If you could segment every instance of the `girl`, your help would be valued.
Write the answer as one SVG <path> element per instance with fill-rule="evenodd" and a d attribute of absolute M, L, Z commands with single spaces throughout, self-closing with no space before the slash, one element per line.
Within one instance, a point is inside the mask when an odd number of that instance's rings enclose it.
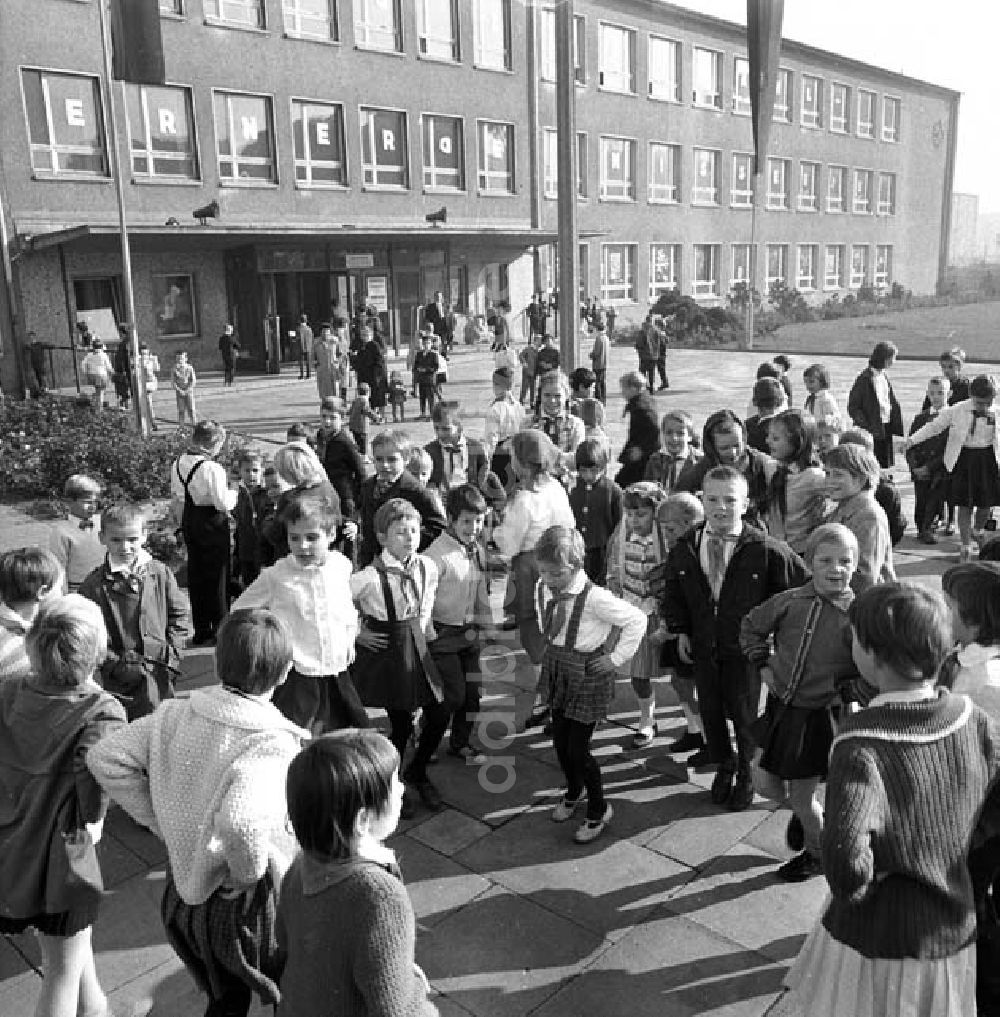
<path fill-rule="evenodd" d="M 987 560 L 956 565 L 946 570 L 942 577 L 942 589 L 952 614 L 952 630 L 957 645 L 942 669 L 941 682 L 957 693 L 965 694 L 1000 723 L 1000 565 Z"/>
<path fill-rule="evenodd" d="M 976 818 L 996 769 L 996 728 L 966 697 L 935 688 L 936 673 L 952 642 L 949 612 L 942 595 L 912 584 L 887 583 L 862 592 L 848 609 L 853 632 L 853 658 L 862 676 L 880 690 L 867 709 L 845 718 L 831 748 L 822 859 L 832 898 L 819 925 L 812 931 L 785 980 L 791 991 L 782 1012 L 821 1017 L 963 1017 L 976 1012 L 975 917 L 972 886 L 965 859 Z"/>
<path fill-rule="evenodd" d="M 286 788 L 289 820 L 302 850 L 282 883 L 277 920 L 278 943 L 285 960 L 278 1017 L 319 1017 L 333 1013 L 373 1017 L 435 1017 L 437 1010 L 427 999 L 428 982 L 414 960 L 415 918 L 394 854 L 382 843 L 397 829 L 404 790 L 398 774 L 399 754 L 388 739 L 375 731 L 347 729 L 320 737 L 305 747 L 289 766 Z"/>
<path fill-rule="evenodd" d="M 817 422 L 840 422 L 842 418 L 835 398 L 830 390 L 831 379 L 828 368 L 823 363 L 815 363 L 806 368 L 802 376 L 808 393 L 803 408 L 814 417 Z"/>
<path fill-rule="evenodd" d="M 581 418 L 571 415 L 568 410 L 570 391 L 567 377 L 557 370 L 545 374 L 539 383 L 538 408 L 532 427 L 545 433 L 555 447 L 557 453 L 556 472 L 561 478 L 575 470 L 575 451 L 585 436 L 585 426 Z"/>
<path fill-rule="evenodd" d="M 804 411 L 792 409 L 781 412 L 772 419 L 768 428 L 768 447 L 776 463 L 768 487 L 767 529 L 771 536 L 786 541 L 799 555 L 804 552 L 809 534 L 822 522 L 825 505 L 826 476 L 814 451 L 815 425 L 813 417 Z"/>
<path fill-rule="evenodd" d="M 882 468 L 887 469 L 893 465 L 893 436 L 904 434 L 900 407 L 892 388 L 891 382 L 885 372 L 893 366 L 898 350 L 892 342 L 879 342 L 874 346 L 867 368 L 859 374 L 850 391 L 848 402 L 848 414 L 855 425 L 869 432 L 875 440 L 875 454 Z"/>
<path fill-rule="evenodd" d="M 647 619 L 641 609 L 590 583 L 583 569 L 584 551 L 583 537 L 571 526 L 551 526 L 540 536 L 535 552 L 540 576 L 534 599 L 545 648 L 542 660 L 542 680 L 552 714 L 552 739 L 567 784 L 565 794 L 552 813 L 552 820 L 561 823 L 571 819 L 587 794 L 586 819 L 573 836 L 576 843 L 589 843 L 599 836 L 612 817 L 612 807 L 605 802 L 600 769 L 589 747 L 597 723 L 605 717 L 614 693 L 614 672 L 634 655 L 647 629 Z M 621 634 L 611 651 L 604 650 L 605 642 L 616 627 Z"/>
<path fill-rule="evenodd" d="M 630 671 L 631 682 L 640 706 L 639 728 L 633 739 L 633 747 L 647 748 L 658 733 L 652 679 L 661 675 L 661 647 L 666 639 L 666 630 L 659 613 L 659 603 L 655 588 L 654 572 L 666 561 L 667 546 L 656 523 L 656 512 L 666 495 L 658 485 L 648 480 L 629 486 L 623 496 L 624 519 L 611 537 L 608 547 L 607 582 L 610 591 L 641 610 L 647 619 L 646 632 L 631 662 Z"/>
<path fill-rule="evenodd" d="M 172 382 L 175 393 L 178 426 L 183 427 L 186 421 L 193 427 L 197 419 L 197 413 L 195 399 L 196 377 L 195 371 L 192 365 L 188 363 L 187 353 L 182 350 L 175 353 L 175 364 L 172 375 Z"/>
<path fill-rule="evenodd" d="M 666 412 L 660 423 L 660 433 L 662 448 L 652 454 L 645 469 L 644 480 L 657 482 L 668 495 L 676 489 L 683 490 L 702 454 L 693 444 L 694 436 L 693 418 L 685 410 L 677 409 Z"/>
<path fill-rule="evenodd" d="M 585 425 L 585 440 L 593 440 L 598 442 L 609 460 L 611 455 L 611 441 L 604 428 L 605 420 L 605 413 L 604 404 L 595 398 L 587 398 L 580 401 L 579 414 Z"/>

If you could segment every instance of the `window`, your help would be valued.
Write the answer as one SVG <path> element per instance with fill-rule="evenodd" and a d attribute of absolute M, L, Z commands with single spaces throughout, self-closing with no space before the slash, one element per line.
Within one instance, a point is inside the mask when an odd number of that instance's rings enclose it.
<path fill-rule="evenodd" d="M 798 246 L 798 265 L 796 285 L 799 290 L 816 290 L 816 276 L 818 255 L 816 246 L 808 244 Z"/>
<path fill-rule="evenodd" d="M 800 121 L 803 126 L 818 128 L 822 126 L 822 82 L 820 78 L 808 75 L 803 75 L 802 82 L 802 101 L 800 115 Z"/>
<path fill-rule="evenodd" d="M 602 244 L 601 255 L 601 296 L 602 302 L 620 303 L 625 302 L 634 302 L 637 298 L 636 282 L 637 268 L 637 248 L 635 244 Z"/>
<path fill-rule="evenodd" d="M 880 173 L 878 181 L 878 195 L 877 214 L 882 215 L 896 215 L 896 176 L 892 173 Z"/>
<path fill-rule="evenodd" d="M 828 169 L 827 212 L 845 212 L 846 168 L 841 166 L 830 166 Z"/>
<path fill-rule="evenodd" d="M 340 38 L 336 7 L 336 0 L 283 0 L 284 31 L 287 35 L 299 38 L 312 39 L 323 41 L 336 41 Z"/>
<path fill-rule="evenodd" d="M 298 183 L 308 186 L 331 186 L 346 187 L 348 183 L 346 164 L 343 109 L 341 105 L 292 100 L 292 120 L 294 151 L 295 178 Z"/>
<path fill-rule="evenodd" d="M 867 138 L 874 138 L 875 103 L 876 98 L 874 93 L 859 88 L 857 100 L 857 121 L 856 132 L 858 137 Z"/>
<path fill-rule="evenodd" d="M 710 244 L 694 244 L 694 271 L 692 281 L 692 296 L 697 297 L 720 296 L 720 279 L 719 275 L 720 245 Z"/>
<path fill-rule="evenodd" d="M 800 171 L 798 209 L 806 211 L 818 211 L 818 197 L 819 164 L 808 162 L 800 162 Z"/>
<path fill-rule="evenodd" d="M 477 67 L 496 70 L 512 70 L 512 33 L 510 0 L 475 0 L 474 13 L 474 62 Z"/>
<path fill-rule="evenodd" d="M 870 214 L 872 210 L 872 171 L 855 169 L 854 174 L 853 201 L 853 212 L 860 214 Z"/>
<path fill-rule="evenodd" d="M 600 137 L 601 153 L 600 199 L 623 200 L 635 200 L 634 150 L 635 142 L 627 139 L 607 137 Z"/>
<path fill-rule="evenodd" d="M 652 203 L 677 203 L 679 199 L 679 178 L 680 146 L 657 143 L 649 143 L 648 201 Z"/>
<path fill-rule="evenodd" d="M 767 207 L 773 209 L 787 209 L 789 205 L 788 184 L 788 161 L 783 159 L 768 158 L 768 176 Z"/>
<path fill-rule="evenodd" d="M 583 15 L 574 15 L 574 76 L 576 84 L 581 85 L 586 84 L 587 77 L 586 70 L 586 23 Z"/>
<path fill-rule="evenodd" d="M 734 62 L 733 91 L 732 106 L 733 112 L 742 115 L 749 115 L 751 111 L 750 88 L 750 67 L 748 59 L 741 57 L 735 57 Z"/>
<path fill-rule="evenodd" d="M 183 0 L 159 0 L 159 12 L 162 14 L 183 16 Z"/>
<path fill-rule="evenodd" d="M 363 181 L 366 186 L 405 189 L 409 189 L 408 145 L 407 122 L 406 113 L 399 111 L 361 106 L 360 115 L 363 173 Z"/>
<path fill-rule="evenodd" d="M 577 132 L 577 161 L 576 165 L 577 181 L 577 197 L 585 201 L 589 195 L 588 178 L 588 135 L 584 132 Z"/>
<path fill-rule="evenodd" d="M 478 148 L 479 166 L 478 185 L 481 192 L 491 194 L 514 194 L 514 127 L 510 124 L 480 121 L 478 125 Z"/>
<path fill-rule="evenodd" d="M 836 289 L 843 288 L 844 248 L 840 245 L 827 245 L 825 251 L 824 287 L 828 289 Z"/>
<path fill-rule="evenodd" d="M 44 173 L 107 176 L 108 170 L 98 80 L 92 77 L 25 69 L 22 73 L 23 96 L 28 123 L 32 170 Z"/>
<path fill-rule="evenodd" d="M 648 71 L 649 75 L 648 94 L 652 98 L 675 102 L 681 102 L 681 51 L 680 42 L 650 35 L 648 42 Z"/>
<path fill-rule="evenodd" d="M 680 244 L 654 243 L 649 245 L 649 299 L 652 303 L 662 294 L 679 288 L 681 248 Z"/>
<path fill-rule="evenodd" d="M 755 253 L 751 244 L 732 244 L 732 267 L 730 285 L 731 290 L 740 284 L 744 284 L 749 288 L 753 289 L 753 284 L 755 265 Z"/>
<path fill-rule="evenodd" d="M 722 109 L 722 53 L 696 47 L 693 51 L 693 69 L 692 100 L 695 105 Z"/>
<path fill-rule="evenodd" d="M 587 299 L 591 291 L 589 281 L 589 245 L 585 242 L 578 244 L 578 262 L 579 298 L 581 303 Z"/>
<path fill-rule="evenodd" d="M 782 68 L 778 73 L 776 84 L 776 92 L 773 119 L 784 122 L 791 123 L 792 117 L 791 105 L 792 85 L 792 71 Z"/>
<path fill-rule="evenodd" d="M 899 141 L 900 116 L 901 112 L 901 101 L 897 98 L 886 96 L 883 98 L 882 137 L 883 141 L 894 143 Z"/>
<path fill-rule="evenodd" d="M 271 98 L 264 96 L 214 91 L 213 101 L 216 129 L 218 170 L 221 179 L 245 183 L 277 183 L 277 176 Z"/>
<path fill-rule="evenodd" d="M 420 55 L 434 59 L 456 62 L 460 59 L 457 0 L 416 0 L 417 12 L 417 26 Z"/>
<path fill-rule="evenodd" d="M 355 18 L 355 33 L 356 43 L 362 47 L 393 52 L 403 52 L 403 45 L 400 0 L 354 0 Z"/>
<path fill-rule="evenodd" d="M 787 245 L 777 244 L 770 244 L 766 246 L 767 264 L 767 271 L 766 284 L 768 292 L 774 284 L 787 285 Z"/>
<path fill-rule="evenodd" d="M 546 198 L 558 198 L 558 133 L 556 129 L 545 128 L 543 132 L 543 193 Z"/>
<path fill-rule="evenodd" d="M 850 284 L 851 288 L 859 288 L 867 283 L 869 272 L 869 249 L 867 245 L 853 245 L 851 251 L 851 271 Z"/>
<path fill-rule="evenodd" d="M 601 87 L 608 90 L 626 93 L 636 92 L 635 67 L 635 31 L 602 23 L 599 27 L 599 83 Z"/>
<path fill-rule="evenodd" d="M 461 117 L 456 117 L 424 114 L 422 118 L 423 164 L 423 182 L 425 188 L 465 191 L 464 138 L 463 121 Z"/>
<path fill-rule="evenodd" d="M 206 18 L 225 24 L 247 28 L 262 29 L 266 28 L 265 15 L 265 5 L 264 0 L 205 0 L 204 10 Z"/>
<path fill-rule="evenodd" d="M 833 83 L 831 89 L 830 130 L 837 133 L 847 133 L 850 110 L 850 88 L 845 84 Z"/>
<path fill-rule="evenodd" d="M 694 153 L 694 184 L 691 201 L 695 204 L 718 204 L 720 192 L 720 153 L 710 150 L 695 148 Z"/>
<path fill-rule="evenodd" d="M 876 289 L 881 290 L 887 289 L 891 281 L 892 259 L 892 247 L 888 245 L 877 245 L 876 250 L 873 283 Z"/>
<path fill-rule="evenodd" d="M 169 339 L 196 336 L 198 332 L 194 283 L 193 275 L 183 275 L 153 275 L 152 280 L 153 307 L 155 308 L 156 332 L 158 338 Z"/>
<path fill-rule="evenodd" d="M 554 9 L 548 8 L 540 10 L 540 47 L 541 51 L 540 74 L 543 80 L 555 82 L 557 77 L 556 64 L 555 21 L 556 16 Z M 583 15 L 574 15 L 574 76 L 576 83 L 582 85 L 586 83 L 586 44 L 585 21 Z"/>
<path fill-rule="evenodd" d="M 128 121 L 132 171 L 137 176 L 180 179 L 197 179 L 199 175 L 195 137 L 193 107 L 190 89 L 181 87 L 160 87 L 125 84 L 125 102 Z"/>

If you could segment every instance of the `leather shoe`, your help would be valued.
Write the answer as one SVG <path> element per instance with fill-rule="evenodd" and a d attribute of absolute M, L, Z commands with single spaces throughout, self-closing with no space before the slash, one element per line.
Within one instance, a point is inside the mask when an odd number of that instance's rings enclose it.
<path fill-rule="evenodd" d="M 726 804 L 730 797 L 732 791 L 735 774 L 731 769 L 721 767 L 716 774 L 711 787 L 711 799 L 715 805 L 722 805 Z"/>
<path fill-rule="evenodd" d="M 415 774 L 408 768 L 402 775 L 403 780 L 415 788 L 424 806 L 431 811 L 439 811 L 443 806 L 443 801 L 439 792 L 433 783 L 423 774 Z"/>
<path fill-rule="evenodd" d="M 688 768 L 695 769 L 707 766 L 712 765 L 714 761 L 707 747 L 704 747 L 687 758 L 685 764 Z"/>
<path fill-rule="evenodd" d="M 736 777 L 726 804 L 731 811 L 743 811 L 753 802 L 754 790 L 750 774 L 745 772 L 739 772 Z"/>
<path fill-rule="evenodd" d="M 823 871 L 821 859 L 807 851 L 803 851 L 778 868 L 777 874 L 780 879 L 790 882 L 800 882 L 821 875 Z"/>
<path fill-rule="evenodd" d="M 525 723 L 525 728 L 530 728 L 542 726 L 551 719 L 551 711 L 547 704 L 534 708 Z"/>
<path fill-rule="evenodd" d="M 672 742 L 668 746 L 668 752 L 672 754 L 680 754 L 690 752 L 704 748 L 705 744 L 703 736 L 695 732 L 690 731 L 686 731 L 682 736 Z"/>
<path fill-rule="evenodd" d="M 793 813 L 790 818 L 786 827 L 785 836 L 785 842 L 789 850 L 798 853 L 803 851 L 805 843 L 805 836 L 803 827 L 801 821 L 798 816 Z"/>

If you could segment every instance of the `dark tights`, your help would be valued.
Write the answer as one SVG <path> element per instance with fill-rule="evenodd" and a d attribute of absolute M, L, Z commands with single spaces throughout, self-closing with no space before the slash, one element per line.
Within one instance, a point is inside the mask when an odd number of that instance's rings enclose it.
<path fill-rule="evenodd" d="M 438 747 L 447 729 L 450 718 L 450 709 L 445 703 L 436 703 L 423 707 L 423 720 L 421 732 L 414 755 L 407 769 L 417 778 L 425 776 L 426 767 L 431 757 Z M 390 723 L 390 739 L 400 755 L 400 761 L 404 760 L 409 741 L 413 731 L 413 712 L 405 710 L 388 709 L 387 713 Z"/>
<path fill-rule="evenodd" d="M 605 804 L 600 768 L 590 749 L 591 741 L 597 723 L 584 723 L 567 718 L 561 710 L 552 713 L 552 738 L 559 762 L 567 781 L 567 798 L 577 800 L 585 788 L 588 796 L 587 819 L 598 820 L 604 816 Z"/>

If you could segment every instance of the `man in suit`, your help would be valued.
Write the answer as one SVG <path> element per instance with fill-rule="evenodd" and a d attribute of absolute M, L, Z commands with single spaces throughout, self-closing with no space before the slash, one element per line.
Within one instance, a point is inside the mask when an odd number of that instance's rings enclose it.
<path fill-rule="evenodd" d="M 442 291 L 436 291 L 433 300 L 425 308 L 425 320 L 426 326 L 432 329 L 436 335 L 440 337 L 444 346 L 447 324 L 447 312 Z"/>

